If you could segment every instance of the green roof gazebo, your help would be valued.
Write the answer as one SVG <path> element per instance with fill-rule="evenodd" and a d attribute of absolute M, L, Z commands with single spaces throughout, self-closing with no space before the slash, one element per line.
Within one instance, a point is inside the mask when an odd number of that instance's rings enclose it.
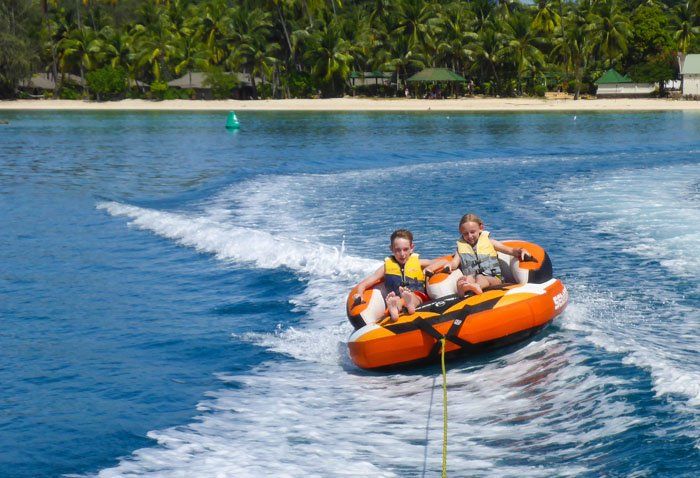
<path fill-rule="evenodd" d="M 622 75 L 615 70 L 616 69 L 611 68 L 604 73 L 595 83 L 596 85 L 607 84 L 632 83 L 632 79 L 626 75 Z"/>
<path fill-rule="evenodd" d="M 410 82 L 466 82 L 466 79 L 447 68 L 427 68 L 415 74 L 406 80 Z"/>
<path fill-rule="evenodd" d="M 429 82 L 434 83 L 447 82 L 451 83 L 452 94 L 454 95 L 454 82 L 466 82 L 467 80 L 453 71 L 447 68 L 427 68 L 415 74 L 405 81 L 414 83 L 423 82 Z M 440 97 L 439 87 L 437 93 L 435 96 Z"/>

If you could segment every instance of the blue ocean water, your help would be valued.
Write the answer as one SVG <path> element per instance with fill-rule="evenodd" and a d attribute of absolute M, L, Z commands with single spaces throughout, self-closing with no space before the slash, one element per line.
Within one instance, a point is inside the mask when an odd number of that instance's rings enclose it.
<path fill-rule="evenodd" d="M 452 251 L 461 214 L 477 212 L 497 239 L 522 238 L 545 246 L 571 295 L 569 308 L 550 328 L 529 342 L 498 352 L 449 364 L 449 476 L 499 477 L 604 476 L 694 477 L 700 475 L 700 280 L 700 115 L 692 113 L 409 114 L 359 113 L 240 113 L 241 131 L 224 131 L 225 113 L 108 113 L 4 112 L 11 124 L 0 127 L 0 379 L 0 477 L 58 476 L 340 476 L 423 477 L 440 475 L 442 443 L 441 385 L 437 366 L 388 374 L 360 371 L 347 358 L 346 341 L 351 329 L 343 313 L 348 287 L 373 270 L 388 252 L 388 236 L 395 227 L 411 228 L 421 255 L 432 257 Z"/>

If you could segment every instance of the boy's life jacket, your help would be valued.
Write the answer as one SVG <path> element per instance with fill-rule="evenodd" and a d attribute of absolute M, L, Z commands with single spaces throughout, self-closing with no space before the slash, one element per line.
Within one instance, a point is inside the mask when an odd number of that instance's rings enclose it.
<path fill-rule="evenodd" d="M 482 231 L 474 248 L 463 239 L 461 237 L 457 242 L 457 253 L 460 257 L 460 269 L 465 276 L 475 276 L 479 274 L 494 277 L 501 278 L 502 274 L 498 259 L 497 252 L 489 239 L 489 231 Z"/>
<path fill-rule="evenodd" d="M 425 278 L 420 263 L 419 254 L 413 253 L 402 267 L 392 255 L 385 258 L 385 286 L 387 293 L 393 292 L 399 296 L 399 287 L 409 288 L 413 291 L 424 291 L 425 287 Z"/>

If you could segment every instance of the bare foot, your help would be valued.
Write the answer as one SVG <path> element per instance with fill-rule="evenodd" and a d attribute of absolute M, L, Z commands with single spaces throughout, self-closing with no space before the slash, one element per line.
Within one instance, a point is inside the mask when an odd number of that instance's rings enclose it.
<path fill-rule="evenodd" d="M 476 283 L 463 282 L 459 285 L 458 292 L 461 294 L 466 296 L 468 292 L 472 292 L 475 296 L 484 293 L 480 286 Z"/>
<path fill-rule="evenodd" d="M 391 292 L 387 295 L 386 299 L 388 311 L 390 315 L 390 321 L 393 322 L 397 320 L 399 316 L 400 298 Z"/>
<path fill-rule="evenodd" d="M 401 297 L 403 300 L 407 310 L 408 315 L 416 313 L 415 312 L 415 307 L 413 304 L 413 296 L 412 292 L 408 291 L 409 290 L 404 290 L 401 295 Z"/>

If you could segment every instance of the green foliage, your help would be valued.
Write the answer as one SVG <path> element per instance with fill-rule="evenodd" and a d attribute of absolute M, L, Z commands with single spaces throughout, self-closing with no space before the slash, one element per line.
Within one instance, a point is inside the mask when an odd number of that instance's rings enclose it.
<path fill-rule="evenodd" d="M 22 40 L 12 35 L 5 33 L 0 33 L 0 98 L 8 98 L 12 97 L 21 80 L 31 77 L 31 71 L 29 58 L 31 58 L 28 47 Z"/>
<path fill-rule="evenodd" d="M 115 68 L 110 66 L 89 72 L 86 76 L 87 84 L 90 91 L 95 94 L 98 100 L 112 99 L 122 94 L 125 90 L 127 86 L 127 76 L 124 68 Z"/>
<path fill-rule="evenodd" d="M 272 85 L 268 83 L 264 83 L 266 84 L 260 84 L 256 86 L 257 91 L 258 95 L 261 99 L 267 99 L 272 97 Z"/>
<path fill-rule="evenodd" d="M 629 74 L 632 79 L 637 82 L 645 82 L 649 83 L 658 82 L 662 82 L 668 80 L 675 79 L 676 73 L 675 57 L 670 51 L 650 58 L 647 62 L 634 66 L 629 70 Z"/>
<path fill-rule="evenodd" d="M 544 85 L 539 85 L 539 84 L 534 86 L 533 91 L 536 96 L 540 97 L 544 97 L 546 92 L 547 92 L 547 87 Z"/>
<path fill-rule="evenodd" d="M 168 86 L 166 82 L 160 81 L 153 81 L 150 85 L 150 96 L 152 99 L 161 100 L 165 99 L 166 94 L 168 90 Z"/>
<path fill-rule="evenodd" d="M 643 61 L 647 57 L 658 54 L 665 50 L 673 48 L 672 34 L 669 19 L 661 8 L 660 4 L 656 3 L 646 3 L 639 6 L 630 17 L 633 31 L 631 45 L 632 50 L 630 60 L 634 64 Z"/>
<path fill-rule="evenodd" d="M 20 5 L 13 5 L 13 1 L 0 4 L 0 98 L 10 98 L 14 96 L 20 81 L 31 77 L 31 68 L 34 57 L 28 40 L 22 32 L 24 25 L 18 22 L 16 18 Z"/>
<path fill-rule="evenodd" d="M 239 84 L 237 77 L 229 74 L 218 68 L 213 68 L 208 71 L 203 85 L 211 87 L 213 99 L 230 99 L 233 91 Z"/>
<path fill-rule="evenodd" d="M 291 98 L 310 98 L 315 92 L 317 88 L 311 77 L 307 74 L 299 72 L 294 72 L 287 76 L 287 84 Z"/>
<path fill-rule="evenodd" d="M 447 67 L 474 80 L 476 93 L 495 95 L 540 94 L 539 79 L 554 72 L 566 73 L 572 92 L 586 92 L 595 73 L 616 65 L 621 71 L 635 71 L 641 78 L 667 76 L 666 60 L 658 60 L 669 51 L 700 52 L 699 1 L 585 0 L 565 1 L 543 0 L 463 0 L 434 2 L 426 0 L 328 2 L 248 0 L 239 3 L 226 0 L 146 0 L 43 2 L 24 0 L 0 0 L 0 96 L 13 96 L 20 81 L 38 70 L 84 76 L 92 93 L 107 98 L 119 95 L 117 73 L 107 74 L 105 67 L 124 72 L 132 86 L 136 80 L 153 86 L 147 96 L 158 99 L 194 96 L 192 91 L 169 89 L 164 82 L 188 71 L 208 71 L 214 98 L 229 98 L 238 81 L 228 71 L 253 75 L 259 96 L 314 97 L 321 90 L 323 96 L 339 96 L 349 91 L 349 71 L 390 71 L 402 79 L 426 67 Z M 380 96 L 397 94 L 395 84 L 355 92 Z M 70 88 L 61 95 L 80 97 L 79 89 Z M 143 95 L 135 90 L 124 93 L 136 97 Z"/>
<path fill-rule="evenodd" d="M 64 84 L 61 88 L 59 94 L 59 98 L 62 99 L 73 100 L 77 100 L 82 98 L 83 94 L 78 85 L 70 84 Z"/>

